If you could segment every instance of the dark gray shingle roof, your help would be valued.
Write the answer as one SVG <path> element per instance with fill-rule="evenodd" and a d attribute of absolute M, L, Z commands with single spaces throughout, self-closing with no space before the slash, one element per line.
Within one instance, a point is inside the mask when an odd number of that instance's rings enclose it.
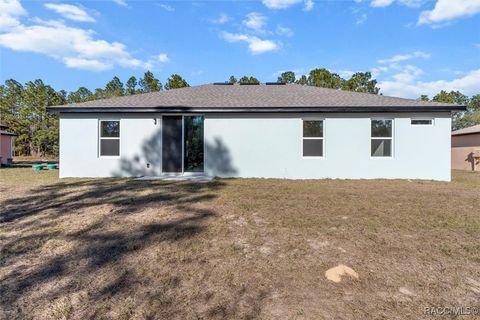
<path fill-rule="evenodd" d="M 248 108 L 293 108 L 357 108 L 380 107 L 384 108 L 397 107 L 407 107 L 426 111 L 440 107 L 451 110 L 463 108 L 454 105 L 370 94 L 292 84 L 284 85 L 220 85 L 208 84 L 178 89 L 113 98 L 49 108 L 50 111 L 60 111 L 65 112 L 69 109 L 100 109 L 105 110 L 121 108 L 137 109 L 142 112 L 150 109 L 179 108 L 206 109 L 228 109 L 232 111 Z"/>

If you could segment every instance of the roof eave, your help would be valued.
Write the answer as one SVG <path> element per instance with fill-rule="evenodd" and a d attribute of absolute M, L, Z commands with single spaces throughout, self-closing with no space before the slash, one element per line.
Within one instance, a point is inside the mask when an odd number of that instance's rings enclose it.
<path fill-rule="evenodd" d="M 330 107 L 187 107 L 183 106 L 139 107 L 48 107 L 47 111 L 53 113 L 148 113 L 152 112 L 171 113 L 265 113 L 296 113 L 294 112 L 309 113 L 317 112 L 326 113 L 353 113 L 376 112 L 440 112 L 463 111 L 467 110 L 465 106 L 448 105 L 444 106 L 380 106 L 366 107 L 352 106 Z"/>
<path fill-rule="evenodd" d="M 469 135 L 480 134 L 480 131 L 475 131 L 477 132 L 472 132 L 458 133 L 452 132 L 452 134 L 450 135 L 455 136 L 460 136 Z"/>
<path fill-rule="evenodd" d="M 7 136 L 17 136 L 19 135 L 14 133 L 8 132 L 0 132 L 0 135 Z"/>

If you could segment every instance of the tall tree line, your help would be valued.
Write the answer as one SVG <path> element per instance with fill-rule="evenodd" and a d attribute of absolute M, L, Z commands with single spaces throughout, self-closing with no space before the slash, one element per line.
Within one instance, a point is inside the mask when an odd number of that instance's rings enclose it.
<path fill-rule="evenodd" d="M 467 110 L 464 112 L 455 112 L 453 115 L 452 129 L 455 130 L 475 125 L 480 124 L 480 94 L 472 95 L 474 96 L 469 97 L 463 94 L 459 91 L 452 91 L 448 92 L 443 90 L 437 94 L 430 100 L 427 95 L 422 95 L 419 100 L 426 101 L 431 101 L 462 105 L 467 107 Z"/>
<path fill-rule="evenodd" d="M 174 74 L 169 77 L 164 85 L 154 76 L 152 72 L 147 71 L 142 78 L 138 79 L 133 76 L 129 78 L 125 84 L 116 76 L 109 82 L 106 84 L 105 88 L 96 88 L 94 92 L 91 91 L 84 87 L 80 87 L 77 91 L 71 92 L 66 96 L 67 103 L 77 103 L 120 96 L 132 95 L 142 93 L 154 92 L 159 91 L 187 87 L 190 85 L 180 75 Z"/>
<path fill-rule="evenodd" d="M 324 68 L 317 68 L 311 70 L 308 75 L 303 75 L 297 79 L 294 72 L 290 71 L 283 72 L 278 78 L 277 81 L 289 84 L 292 83 L 335 89 L 339 89 L 347 91 L 361 92 L 365 93 L 378 94 L 380 89 L 377 86 L 377 80 L 372 78 L 372 74 L 369 72 L 359 72 L 355 73 L 348 79 L 344 79 L 339 75 Z"/>
<path fill-rule="evenodd" d="M 102 88 L 96 88 L 93 92 L 82 86 L 78 90 L 68 93 L 64 90 L 56 90 L 39 79 L 22 84 L 12 79 L 5 81 L 5 85 L 0 85 L 0 122 L 18 135 L 15 141 L 15 155 L 40 157 L 41 156 L 57 156 L 59 151 L 58 140 L 59 121 L 57 115 L 48 113 L 46 109 L 50 106 L 77 103 L 120 96 L 174 89 L 190 86 L 179 74 L 174 74 L 166 80 L 165 86 L 148 70 L 139 80 L 131 76 L 124 85 L 119 78 L 115 77 Z"/>
<path fill-rule="evenodd" d="M 380 89 L 377 86 L 377 80 L 372 78 L 371 72 L 358 72 L 354 74 L 348 79 L 344 79 L 337 74 L 330 71 L 324 68 L 317 68 L 311 70 L 308 75 L 303 75 L 297 79 L 294 72 L 290 71 L 285 71 L 278 77 L 277 82 L 289 84 L 295 83 L 296 84 L 313 86 L 359 92 L 378 94 Z M 256 84 L 260 83 L 258 79 L 252 76 L 242 76 L 238 81 L 235 76 L 231 75 L 227 82 L 231 83 L 250 84 Z"/>

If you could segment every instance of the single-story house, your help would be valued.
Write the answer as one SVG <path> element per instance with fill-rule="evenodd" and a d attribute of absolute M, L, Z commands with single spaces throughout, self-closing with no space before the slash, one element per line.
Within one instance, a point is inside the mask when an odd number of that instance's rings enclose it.
<path fill-rule="evenodd" d="M 480 170 L 480 125 L 476 125 L 474 126 L 458 130 L 452 132 L 452 149 L 451 153 L 452 161 L 452 169 L 467 170 Z"/>
<path fill-rule="evenodd" d="M 0 165 L 10 164 L 12 162 L 13 154 L 13 149 L 15 137 L 18 136 L 14 133 L 10 132 L 8 127 L 2 124 L 0 124 Z"/>
<path fill-rule="evenodd" d="M 450 180 L 450 153 L 451 111 L 466 109 L 462 106 L 299 85 L 270 83 L 254 85 L 227 84 L 221 83 L 127 96 L 48 108 L 50 112 L 58 112 L 60 120 L 60 177 L 75 177 L 150 176 L 203 174 L 211 176 L 305 179 L 331 178 L 352 179 L 366 179 L 387 178 Z"/>

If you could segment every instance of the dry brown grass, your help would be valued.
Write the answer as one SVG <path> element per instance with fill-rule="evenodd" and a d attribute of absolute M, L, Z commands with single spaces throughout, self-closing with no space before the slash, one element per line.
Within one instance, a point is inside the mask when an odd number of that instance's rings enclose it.
<path fill-rule="evenodd" d="M 421 181 L 342 181 L 336 180 L 302 181 L 247 179 L 229 179 L 203 183 L 155 181 L 135 181 L 123 179 L 57 180 L 55 172 L 32 173 L 30 169 L 0 169 L 0 318 L 11 319 L 291 319 L 424 319 L 424 308 L 430 306 L 477 306 L 480 295 L 480 173 L 456 172 L 453 183 Z M 329 282 L 324 275 L 326 270 L 339 264 L 347 265 L 358 273 L 359 280 L 345 278 L 339 283 Z"/>

